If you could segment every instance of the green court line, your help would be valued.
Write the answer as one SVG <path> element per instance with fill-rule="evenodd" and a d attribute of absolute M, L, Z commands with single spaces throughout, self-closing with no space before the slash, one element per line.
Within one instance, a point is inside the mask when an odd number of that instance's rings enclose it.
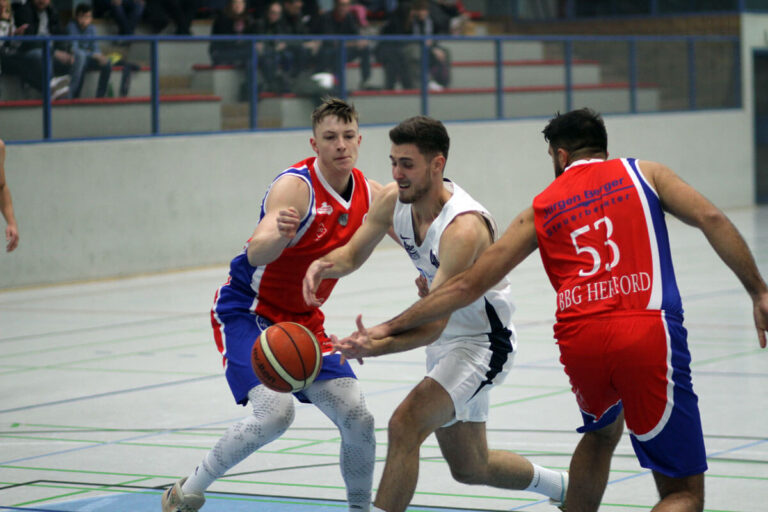
<path fill-rule="evenodd" d="M 711 358 L 707 359 L 700 359 L 691 363 L 691 367 L 696 367 L 701 366 L 732 359 L 736 359 L 751 356 L 766 351 L 763 349 L 756 348 L 743 352 L 739 352 L 735 353 Z"/>
<path fill-rule="evenodd" d="M 27 370 L 56 369 L 67 369 L 68 366 L 76 364 L 95 362 L 119 358 L 124 358 L 148 353 L 152 352 L 153 354 L 166 352 L 198 346 L 202 346 L 202 342 L 197 343 L 189 343 L 181 345 L 176 345 L 168 347 L 154 348 L 150 350 L 144 349 L 131 352 L 115 354 L 111 354 L 53 365 L 28 366 Z M 103 370 L 110 371 L 108 368 Z"/>
<path fill-rule="evenodd" d="M 546 398 L 563 394 L 567 393 L 571 393 L 571 388 L 563 388 L 558 391 L 554 391 L 549 393 L 545 393 L 522 398 L 498 403 L 490 405 L 491 408 L 501 407 L 510 405 L 520 403 Z"/>
<path fill-rule="evenodd" d="M 14 506 L 19 507 L 53 501 L 72 496 L 87 494 L 91 492 L 106 491 L 110 488 L 116 485 L 120 485 L 124 486 L 147 480 L 147 478 L 140 478 L 119 484 L 101 485 L 87 489 L 89 490 L 83 489 L 77 491 L 39 499 L 21 503 L 14 505 Z M 48 484 L 38 484 L 39 486 L 44 487 L 48 486 L 49 488 L 54 487 Z M 64 486 L 60 488 L 73 488 Z M 37 485 L 36 483 L 31 486 Z"/>
<path fill-rule="evenodd" d="M 141 340 L 146 340 L 150 338 L 170 336 L 178 334 L 193 332 L 203 332 L 206 330 L 199 328 L 187 328 L 171 331 L 162 332 L 149 335 L 146 334 L 120 338 L 106 339 L 102 339 L 95 341 L 61 346 L 47 347 L 34 350 L 30 350 L 2 355 L 4 359 L 14 357 L 23 357 L 43 353 L 49 353 L 81 348 L 86 348 L 95 345 L 113 344 Z"/>

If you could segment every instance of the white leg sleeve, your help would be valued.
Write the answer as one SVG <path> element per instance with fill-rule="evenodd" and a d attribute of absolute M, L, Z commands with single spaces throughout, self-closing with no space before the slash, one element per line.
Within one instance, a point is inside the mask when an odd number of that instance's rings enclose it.
<path fill-rule="evenodd" d="M 340 378 L 315 382 L 304 393 L 339 429 L 342 438 L 340 458 L 341 471 L 347 488 L 347 496 L 350 510 L 368 511 L 370 506 L 373 471 L 375 460 L 375 447 L 374 418 L 366 406 L 364 397 L 357 380 L 353 378 Z"/>
<path fill-rule="evenodd" d="M 184 492 L 195 492 L 202 493 L 217 479 L 223 476 L 226 472 L 258 449 L 281 436 L 293 422 L 295 415 L 294 398 L 291 394 L 274 392 L 260 384 L 249 391 L 248 397 L 253 410 L 251 414 L 228 429 L 187 480 L 182 488 Z"/>

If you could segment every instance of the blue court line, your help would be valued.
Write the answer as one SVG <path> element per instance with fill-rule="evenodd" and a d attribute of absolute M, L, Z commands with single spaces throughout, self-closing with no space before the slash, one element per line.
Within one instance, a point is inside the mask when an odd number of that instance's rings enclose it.
<path fill-rule="evenodd" d="M 347 501 L 289 497 L 280 497 L 215 493 L 208 493 L 205 508 L 206 512 L 251 512 L 256 506 L 260 512 L 295 512 L 300 509 L 314 512 L 347 512 Z M 0 506 L 0 510 L 10 510 L 30 512 L 112 512 L 116 510 L 129 510 L 133 512 L 154 511 L 158 509 L 161 490 L 144 492 L 117 494 L 87 498 L 47 505 L 43 508 L 37 507 Z M 408 512 L 479 512 L 478 509 L 467 509 L 419 506 L 415 505 L 408 508 Z"/>
<path fill-rule="evenodd" d="M 123 443 L 186 430 L 191 430 L 224 424 L 229 425 L 243 418 L 239 416 L 234 418 L 187 427 L 172 429 L 168 429 L 147 433 L 137 436 L 94 444 L 25 457 L 7 461 L 0 461 L 0 466 L 15 464 L 32 460 L 69 453 L 112 445 Z M 374 396 L 404 389 L 411 389 L 413 385 L 406 385 L 370 393 L 366 393 L 366 396 Z M 159 387 L 167 385 L 173 385 L 181 383 L 185 383 L 213 377 L 201 377 L 168 383 L 149 386 L 147 388 Z M 61 401 L 63 403 L 70 401 L 77 401 L 81 399 L 97 397 L 104 395 L 116 394 L 121 392 L 114 392 Z M 312 407 L 312 404 L 297 403 L 296 408 Z"/>
<path fill-rule="evenodd" d="M 707 459 L 711 459 L 721 455 L 741 450 L 762 444 L 768 443 L 768 438 L 755 441 L 717 452 L 714 452 L 707 455 Z M 644 470 L 634 474 L 612 480 L 609 481 L 607 485 L 611 485 L 640 477 L 643 477 L 651 474 L 651 470 Z M 548 503 L 547 499 L 521 505 L 509 510 L 522 510 L 532 506 L 541 504 Z"/>
<path fill-rule="evenodd" d="M 41 407 L 64 404 L 86 400 L 111 396 L 139 391 L 143 391 L 158 388 L 190 383 L 205 380 L 224 377 L 221 373 L 220 374 L 198 377 L 181 380 L 126 389 L 107 392 L 60 400 L 49 402 L 35 404 L 2 410 L 0 410 L 0 414 L 15 412 Z"/>

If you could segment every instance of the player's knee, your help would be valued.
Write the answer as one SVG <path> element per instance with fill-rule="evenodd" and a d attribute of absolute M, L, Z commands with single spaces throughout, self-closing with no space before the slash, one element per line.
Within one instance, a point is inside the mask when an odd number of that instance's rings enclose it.
<path fill-rule="evenodd" d="M 474 468 L 463 465 L 459 468 L 454 465 L 450 467 L 452 477 L 459 483 L 470 485 L 476 485 L 485 483 L 482 472 L 478 471 Z"/>
<path fill-rule="evenodd" d="M 388 435 L 390 446 L 396 446 L 405 447 L 409 449 L 417 448 L 421 443 L 429 434 L 429 432 L 422 432 L 422 427 L 417 417 L 412 414 L 409 409 L 401 405 L 393 414 L 390 419 L 388 425 Z"/>
<path fill-rule="evenodd" d="M 274 392 L 270 390 L 262 389 L 264 386 L 258 386 L 249 392 L 249 399 L 253 405 L 252 418 L 254 423 L 259 425 L 259 430 L 267 437 L 273 439 L 283 434 L 290 426 L 294 420 L 295 416 L 295 408 L 292 395 L 288 394 Z"/>
<path fill-rule="evenodd" d="M 362 400 L 347 411 L 345 417 L 339 426 L 342 430 L 346 430 L 355 433 L 356 437 L 360 438 L 367 441 L 372 441 L 374 438 L 374 427 L 375 421 L 373 415 Z"/>

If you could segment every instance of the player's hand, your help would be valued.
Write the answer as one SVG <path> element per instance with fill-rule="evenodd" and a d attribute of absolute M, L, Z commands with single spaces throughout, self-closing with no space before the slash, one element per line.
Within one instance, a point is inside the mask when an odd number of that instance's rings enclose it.
<path fill-rule="evenodd" d="M 332 338 L 334 350 L 340 352 L 345 359 L 356 359 L 363 365 L 363 358 L 372 355 L 372 339 L 369 337 L 368 332 L 362 322 L 362 315 L 358 315 L 356 319 L 357 330 L 347 337 L 340 340 Z"/>
<path fill-rule="evenodd" d="M 304 299 L 306 304 L 310 306 L 317 307 L 321 306 L 323 301 L 317 298 L 316 293 L 323 278 L 325 271 L 333 267 L 333 263 L 320 260 L 315 260 L 308 268 L 303 280 L 302 289 Z"/>
<path fill-rule="evenodd" d="M 418 295 L 422 298 L 429 294 L 429 286 L 427 280 L 423 275 L 419 275 L 419 277 L 415 281 L 418 291 Z"/>
<path fill-rule="evenodd" d="M 5 232 L 7 245 L 6 247 L 6 251 L 9 252 L 13 251 L 18 245 L 19 241 L 19 237 L 18 232 L 15 226 L 7 225 Z"/>
<path fill-rule="evenodd" d="M 766 348 L 766 331 L 768 331 L 768 292 L 760 295 L 758 299 L 754 301 L 754 318 L 758 336 L 759 344 L 761 348 Z"/>
<path fill-rule="evenodd" d="M 296 235 L 301 220 L 298 211 L 292 207 L 279 210 L 277 220 L 277 227 L 279 232 L 282 237 L 290 239 Z"/>

